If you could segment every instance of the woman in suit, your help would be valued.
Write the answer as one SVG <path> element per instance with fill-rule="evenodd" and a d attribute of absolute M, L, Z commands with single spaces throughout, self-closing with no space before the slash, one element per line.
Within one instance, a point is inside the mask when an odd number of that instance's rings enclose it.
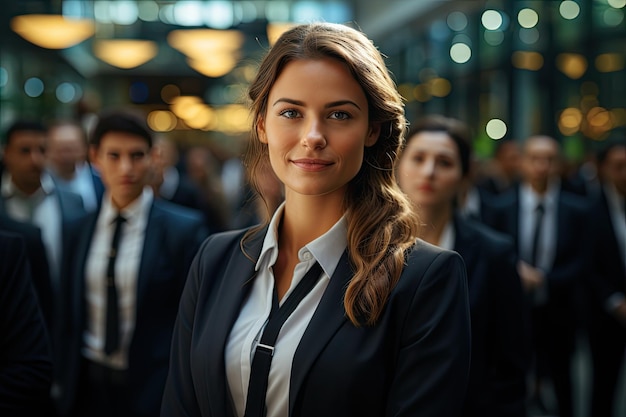
<path fill-rule="evenodd" d="M 456 205 L 457 197 L 468 179 L 471 158 L 468 132 L 466 126 L 458 120 L 435 115 L 423 118 L 408 133 L 406 145 L 399 159 L 397 176 L 401 187 L 412 201 L 423 226 L 422 238 L 432 244 L 457 251 L 463 258 L 466 265 L 469 290 L 472 338 L 472 354 L 470 370 L 470 381 L 462 416 L 525 417 L 525 356 L 523 330 L 522 288 L 516 269 L 515 253 L 512 241 L 504 235 L 496 232 L 475 221 L 460 216 Z"/>
<path fill-rule="evenodd" d="M 466 388 L 470 352 L 469 315 L 465 269 L 460 255 L 416 240 L 418 227 L 409 203 L 397 186 L 393 165 L 403 139 L 405 124 L 403 103 L 376 47 L 363 33 L 343 25 L 317 23 L 297 26 L 284 33 L 264 58 L 249 91 L 253 114 L 251 143 L 246 162 L 253 187 L 260 169 L 268 163 L 285 187 L 285 199 L 266 225 L 213 235 L 204 242 L 192 266 L 183 295 L 173 337 L 171 363 L 162 405 L 162 416 L 398 416 L 458 416 Z M 295 307 L 282 326 L 278 320 L 288 306 Z M 310 282 L 311 291 L 301 291 L 300 282 Z M 269 335 L 279 328 L 277 340 L 268 341 Z"/>

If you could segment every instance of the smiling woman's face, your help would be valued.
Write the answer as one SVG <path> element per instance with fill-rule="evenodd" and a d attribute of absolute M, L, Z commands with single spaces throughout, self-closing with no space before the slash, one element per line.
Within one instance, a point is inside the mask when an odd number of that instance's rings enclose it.
<path fill-rule="evenodd" d="M 313 60 L 308 59 L 292 61 L 286 65 L 270 91 L 267 112 L 259 122 L 258 132 L 260 140 L 268 145 L 270 162 L 278 178 L 284 183 L 286 198 L 291 194 L 312 195 L 344 194 L 348 183 L 357 175 L 363 162 L 364 148 L 375 143 L 379 135 L 379 125 L 370 126 L 367 99 L 361 87 L 344 64 L 334 59 L 324 58 Z"/>

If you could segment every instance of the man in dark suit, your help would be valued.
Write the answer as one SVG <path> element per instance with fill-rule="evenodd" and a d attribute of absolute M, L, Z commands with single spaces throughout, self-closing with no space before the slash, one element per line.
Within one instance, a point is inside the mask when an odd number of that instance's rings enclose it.
<path fill-rule="evenodd" d="M 0 415 L 16 417 L 39 416 L 48 416 L 51 411 L 49 393 L 52 377 L 51 351 L 48 336 L 31 282 L 30 271 L 26 256 L 26 249 L 22 238 L 16 234 L 0 231 Z"/>
<path fill-rule="evenodd" d="M 616 142 L 610 144 L 598 154 L 598 165 L 602 180 L 600 194 L 593 203 L 590 218 L 593 223 L 593 263 L 588 282 L 590 289 L 588 299 L 590 313 L 588 331 L 593 364 L 592 404 L 591 415 L 595 417 L 613 417 L 614 407 L 620 370 L 624 361 L 624 350 L 626 346 L 626 141 Z"/>
<path fill-rule="evenodd" d="M 72 225 L 71 236 L 75 253 L 64 260 L 65 280 L 63 290 L 66 308 L 60 338 L 66 342 L 57 360 L 58 408 L 62 415 L 84 416 L 158 416 L 161 397 L 167 373 L 171 338 L 179 300 L 193 256 L 207 234 L 202 218 L 198 213 L 155 198 L 148 184 L 152 152 L 152 137 L 143 119 L 128 112 L 114 112 L 101 116 L 92 136 L 92 160 L 100 172 L 106 189 L 99 211 L 86 216 Z"/>
<path fill-rule="evenodd" d="M 527 139 L 523 147 L 521 169 L 523 179 L 521 185 L 493 200 L 492 207 L 485 212 L 484 221 L 495 229 L 508 234 L 514 238 L 519 258 L 518 269 L 527 298 L 529 312 L 528 337 L 532 343 L 531 352 L 533 359 L 532 375 L 535 383 L 530 389 L 540 407 L 546 404 L 541 399 L 542 388 L 548 381 L 552 382 L 558 405 L 560 417 L 571 417 L 573 412 L 571 362 L 575 347 L 577 324 L 577 315 L 575 307 L 576 294 L 588 267 L 589 257 L 585 250 L 588 240 L 586 225 L 587 205 L 578 197 L 560 190 L 559 177 L 559 144 L 555 139 L 545 136 L 534 136 Z"/>
<path fill-rule="evenodd" d="M 36 289 L 42 304 L 43 313 L 48 325 L 53 325 L 54 303 L 58 298 L 61 258 L 64 250 L 72 250 L 67 247 L 65 226 L 69 221 L 85 213 L 80 195 L 58 188 L 45 169 L 45 154 L 47 143 L 47 132 L 45 126 L 38 122 L 18 120 L 9 127 L 4 136 L 4 156 L 5 168 L 0 179 L 0 215 L 6 219 L 1 222 L 3 228 L 20 233 L 27 241 L 29 258 L 37 257 L 37 267 L 34 268 Z M 43 283 L 41 273 L 46 273 L 49 283 Z M 41 254 L 38 239 L 46 250 Z"/>

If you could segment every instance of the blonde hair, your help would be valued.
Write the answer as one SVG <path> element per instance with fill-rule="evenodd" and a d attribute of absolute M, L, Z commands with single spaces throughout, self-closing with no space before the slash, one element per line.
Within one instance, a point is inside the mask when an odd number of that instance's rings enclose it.
<path fill-rule="evenodd" d="M 389 73 L 380 52 L 362 32 L 344 25 L 324 23 L 314 23 L 296 26 L 283 34 L 262 60 L 257 74 L 248 91 L 253 114 L 253 126 L 249 145 L 244 161 L 248 169 L 248 177 L 252 187 L 262 194 L 256 184 L 257 172 L 269 164 L 267 145 L 260 142 L 257 130 L 259 120 L 265 115 L 270 91 L 285 65 L 293 60 L 332 58 L 344 63 L 361 86 L 367 98 L 370 123 L 381 124 L 380 136 L 373 146 L 365 148 L 364 160 L 359 173 L 349 182 L 344 202 L 347 225 L 348 253 L 354 274 L 345 292 L 344 305 L 347 316 L 354 325 L 374 325 L 382 312 L 392 290 L 400 278 L 405 262 L 406 253 L 413 245 L 418 234 L 418 222 L 409 202 L 396 183 L 394 165 L 403 142 L 406 129 L 403 102 Z M 242 239 L 242 248 L 249 236 L 261 229 L 257 227 Z"/>

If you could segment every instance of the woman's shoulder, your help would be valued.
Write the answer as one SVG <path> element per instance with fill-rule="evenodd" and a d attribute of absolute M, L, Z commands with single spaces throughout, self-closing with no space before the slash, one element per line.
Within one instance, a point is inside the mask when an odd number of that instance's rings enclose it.
<path fill-rule="evenodd" d="M 458 253 L 452 250 L 445 249 L 429 243 L 423 240 L 418 239 L 408 254 L 405 269 L 403 274 L 409 274 L 418 276 L 422 276 L 430 272 L 437 271 L 441 272 L 454 273 L 457 271 L 461 272 L 465 271 L 464 261 Z"/>
<path fill-rule="evenodd" d="M 230 254 L 243 254 L 247 254 L 247 257 L 257 255 L 260 250 L 265 234 L 266 228 L 259 228 L 255 226 L 214 233 L 207 237 L 202 244 L 198 252 L 198 256 L 203 262 L 222 261 Z"/>

